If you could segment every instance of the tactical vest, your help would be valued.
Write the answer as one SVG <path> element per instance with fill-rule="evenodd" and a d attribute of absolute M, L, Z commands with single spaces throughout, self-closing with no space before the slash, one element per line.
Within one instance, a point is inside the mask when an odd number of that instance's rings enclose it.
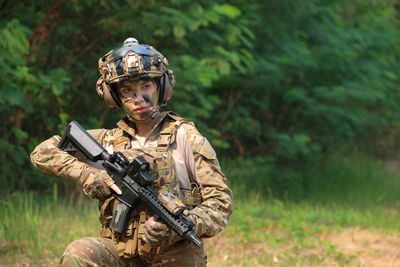
<path fill-rule="evenodd" d="M 182 123 L 186 123 L 183 118 L 170 114 L 168 114 L 160 124 L 161 128 L 157 142 L 157 147 L 137 148 L 132 148 L 130 136 L 120 128 L 116 129 L 116 133 L 109 137 L 106 135 L 104 140 L 107 144 L 112 142 L 114 151 L 120 151 L 131 161 L 138 156 L 144 157 L 150 164 L 150 173 L 154 179 L 154 188 L 160 191 L 167 190 L 180 198 L 183 203 L 187 205 L 189 209 L 193 208 L 202 202 L 199 186 L 196 182 L 191 181 L 192 186 L 192 190 L 184 190 L 180 188 L 173 161 L 172 154 L 169 150 L 170 146 L 175 143 L 177 130 Z M 139 202 L 133 211 L 125 234 L 119 234 L 112 231 L 109 227 L 112 217 L 112 212 L 117 203 L 115 197 L 110 197 L 104 201 L 100 201 L 99 206 L 100 214 L 100 221 L 102 225 L 102 230 L 101 234 L 103 237 L 112 238 L 117 244 L 119 256 L 126 258 L 130 258 L 138 255 L 144 259 L 150 258 L 155 254 L 161 253 L 166 248 L 162 247 L 153 248 L 145 243 L 142 239 L 144 231 L 144 225 L 148 218 L 153 215 L 149 209 L 143 203 Z"/>

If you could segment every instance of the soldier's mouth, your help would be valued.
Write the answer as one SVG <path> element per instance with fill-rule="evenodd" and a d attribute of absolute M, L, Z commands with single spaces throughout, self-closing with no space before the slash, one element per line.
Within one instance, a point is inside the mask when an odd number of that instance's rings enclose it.
<path fill-rule="evenodd" d="M 136 108 L 133 110 L 137 113 L 141 113 L 146 112 L 149 110 L 149 107 L 139 107 L 137 108 Z"/>

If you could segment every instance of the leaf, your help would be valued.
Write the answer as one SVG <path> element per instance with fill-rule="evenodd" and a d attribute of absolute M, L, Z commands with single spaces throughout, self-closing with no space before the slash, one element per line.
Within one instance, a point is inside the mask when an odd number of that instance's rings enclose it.
<path fill-rule="evenodd" d="M 18 128 L 14 128 L 13 131 L 14 131 L 14 135 L 19 139 L 23 139 L 21 140 L 27 139 L 29 135 L 28 134 L 28 133 Z"/>
<path fill-rule="evenodd" d="M 228 4 L 223 4 L 221 5 L 216 5 L 214 6 L 214 10 L 218 13 L 226 16 L 232 19 L 239 17 L 241 14 L 241 10 L 236 7 L 232 5 Z"/>
<path fill-rule="evenodd" d="M 218 60 L 217 64 L 219 72 L 222 74 L 220 75 L 229 75 L 231 71 L 230 64 L 226 61 L 222 60 Z"/>
<path fill-rule="evenodd" d="M 384 71 L 384 74 L 386 78 L 391 79 L 389 80 L 397 81 L 397 76 L 394 72 L 388 71 Z"/>
<path fill-rule="evenodd" d="M 174 36 L 178 39 L 182 39 L 185 35 L 186 32 L 184 28 L 180 25 L 175 25 L 173 28 L 173 32 Z"/>

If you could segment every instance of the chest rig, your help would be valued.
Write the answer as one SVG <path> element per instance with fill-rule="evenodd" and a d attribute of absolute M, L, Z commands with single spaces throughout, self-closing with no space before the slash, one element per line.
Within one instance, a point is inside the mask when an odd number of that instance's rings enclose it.
<path fill-rule="evenodd" d="M 193 182 L 194 190 L 182 190 L 179 184 L 179 180 L 176 174 L 174 163 L 170 150 L 170 146 L 175 143 L 177 130 L 181 124 L 185 122 L 183 119 L 172 114 L 167 114 L 160 124 L 160 129 L 157 140 L 157 146 L 149 146 L 141 148 L 133 148 L 129 134 L 120 128 L 112 130 L 110 134 L 105 136 L 104 141 L 106 147 L 111 145 L 114 151 L 122 152 L 131 162 L 136 156 L 141 156 L 147 160 L 150 164 L 150 173 L 154 179 L 153 187 L 159 192 L 166 190 L 172 193 L 191 209 L 201 203 L 202 199 L 197 185 Z M 130 219 L 126 233 L 122 234 L 114 233 L 109 227 L 111 221 L 113 209 L 115 208 L 117 202 L 114 197 L 110 197 L 99 203 L 100 217 L 100 221 L 102 225 L 102 230 L 101 234 L 103 237 L 112 238 L 117 244 L 119 256 L 126 258 L 138 256 L 145 258 L 150 258 L 154 254 L 163 252 L 163 247 L 152 248 L 141 240 L 144 232 L 144 225 L 148 218 L 153 215 L 149 209 L 143 203 L 139 202 L 133 210 Z"/>

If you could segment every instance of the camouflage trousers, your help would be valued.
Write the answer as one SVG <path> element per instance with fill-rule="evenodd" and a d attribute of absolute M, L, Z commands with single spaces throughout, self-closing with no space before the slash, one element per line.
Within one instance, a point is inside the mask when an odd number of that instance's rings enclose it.
<path fill-rule="evenodd" d="M 146 261 L 137 256 L 133 258 L 122 258 L 118 256 L 117 246 L 115 244 L 111 239 L 88 237 L 76 240 L 67 247 L 62 256 L 60 262 L 60 266 L 103 266 L 122 267 L 163 266 L 206 266 L 206 257 L 203 249 L 195 246 L 187 241 L 182 241 L 169 248 L 163 253 L 155 255 L 153 259 Z"/>

